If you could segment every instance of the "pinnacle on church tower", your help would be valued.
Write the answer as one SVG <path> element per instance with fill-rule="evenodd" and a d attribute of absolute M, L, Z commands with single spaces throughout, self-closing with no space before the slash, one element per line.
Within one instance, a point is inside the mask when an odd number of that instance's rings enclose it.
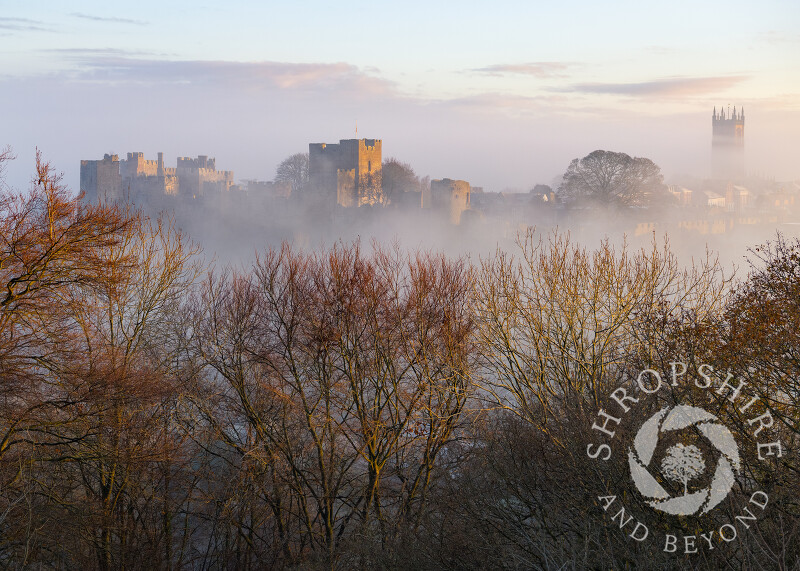
<path fill-rule="evenodd" d="M 738 114 L 735 105 L 731 111 L 730 104 L 726 110 L 724 105 L 718 115 L 714 106 L 712 116 L 712 177 L 719 179 L 738 179 L 743 177 L 745 172 L 744 163 L 744 111 L 742 106 Z"/>

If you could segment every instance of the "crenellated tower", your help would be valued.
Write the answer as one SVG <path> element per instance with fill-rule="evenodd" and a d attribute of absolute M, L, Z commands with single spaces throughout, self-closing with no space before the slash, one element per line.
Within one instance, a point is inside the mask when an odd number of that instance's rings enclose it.
<path fill-rule="evenodd" d="M 341 139 L 338 144 L 314 143 L 309 144 L 309 177 L 312 193 L 325 204 L 329 206 L 355 207 L 384 203 L 381 187 L 382 161 L 382 141 L 378 139 Z"/>
<path fill-rule="evenodd" d="M 715 106 L 712 115 L 712 176 L 716 179 L 742 179 L 745 174 L 744 147 L 744 127 L 745 119 L 743 107 L 738 113 L 735 105 L 732 110 L 723 108 L 718 113 Z"/>

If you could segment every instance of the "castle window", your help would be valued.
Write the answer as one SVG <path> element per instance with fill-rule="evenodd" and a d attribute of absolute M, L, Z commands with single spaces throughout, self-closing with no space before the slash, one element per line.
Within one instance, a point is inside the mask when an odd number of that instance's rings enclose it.
<path fill-rule="evenodd" d="M 368 172 L 372 173 L 371 172 L 371 161 L 368 161 Z"/>

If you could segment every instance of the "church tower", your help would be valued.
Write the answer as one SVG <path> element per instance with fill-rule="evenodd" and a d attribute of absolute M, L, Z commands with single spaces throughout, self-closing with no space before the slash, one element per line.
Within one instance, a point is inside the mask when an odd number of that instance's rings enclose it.
<path fill-rule="evenodd" d="M 714 108 L 712 116 L 712 176 L 716 179 L 739 179 L 745 176 L 744 152 L 744 126 L 745 120 L 743 107 L 738 114 L 735 105 L 733 110 L 721 108 L 720 113 Z"/>

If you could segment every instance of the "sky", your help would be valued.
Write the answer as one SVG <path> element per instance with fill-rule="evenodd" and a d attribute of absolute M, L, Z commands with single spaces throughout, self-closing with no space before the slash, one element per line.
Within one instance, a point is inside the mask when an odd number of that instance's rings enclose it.
<path fill-rule="evenodd" d="M 0 146 L 10 145 L 18 158 L 7 168 L 6 183 L 26 189 L 32 173 L 36 148 L 61 172 L 70 188 L 79 187 L 79 161 L 140 150 L 151 160 L 162 150 L 169 166 L 180 156 L 213 155 L 218 168 L 235 171 L 236 179 L 272 180 L 277 164 L 289 154 L 307 151 L 309 142 L 332 142 L 357 136 L 383 139 L 383 153 L 411 164 L 420 176 L 461 178 L 491 191 L 526 191 L 537 183 L 552 184 L 573 160 L 600 148 L 654 159 L 668 178 L 709 175 L 712 108 L 745 107 L 747 171 L 786 181 L 800 176 L 800 1 L 735 2 L 593 2 L 589 1 L 399 2 L 172 2 L 0 1 Z"/>

